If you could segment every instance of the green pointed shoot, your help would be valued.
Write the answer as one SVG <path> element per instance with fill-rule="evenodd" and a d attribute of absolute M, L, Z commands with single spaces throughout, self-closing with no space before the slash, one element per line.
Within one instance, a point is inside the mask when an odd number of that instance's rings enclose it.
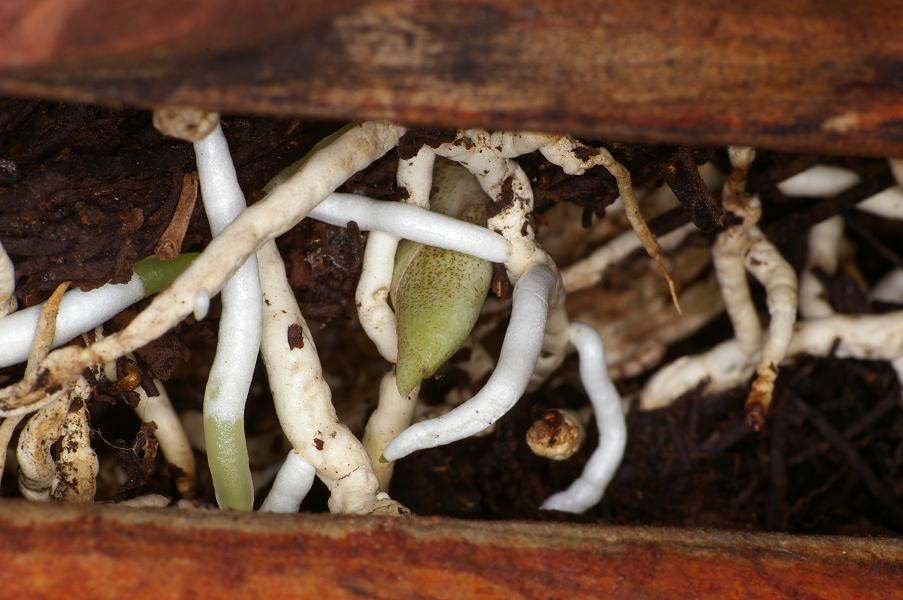
<path fill-rule="evenodd" d="M 492 271 L 490 262 L 472 256 L 404 240 L 398 248 L 390 293 L 397 320 L 398 356 L 396 371 L 398 391 L 405 397 L 423 380 L 431 376 L 462 346 L 477 320 L 491 283 Z M 485 225 L 485 209 L 487 198 L 476 179 L 464 168 L 446 161 L 437 160 L 431 202 L 432 210 L 477 224 Z"/>
<path fill-rule="evenodd" d="M 157 293 L 174 281 L 195 259 L 200 253 L 183 253 L 171 260 L 160 260 L 152 256 L 142 259 L 133 265 L 133 270 L 141 279 L 146 297 Z"/>

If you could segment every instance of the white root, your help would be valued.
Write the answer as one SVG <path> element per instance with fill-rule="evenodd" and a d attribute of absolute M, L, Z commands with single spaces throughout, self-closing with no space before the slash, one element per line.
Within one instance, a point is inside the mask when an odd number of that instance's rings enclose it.
<path fill-rule="evenodd" d="M 859 176 L 853 171 L 840 167 L 825 165 L 815 165 L 779 183 L 777 187 L 780 192 L 788 196 L 821 198 L 835 196 L 851 188 L 860 182 Z M 881 217 L 899 220 L 903 219 L 903 190 L 900 186 L 901 177 L 897 174 L 899 170 L 899 159 L 890 159 L 891 168 L 895 175 L 898 185 L 886 189 L 858 203 L 855 209 Z"/>
<path fill-rule="evenodd" d="M 397 248 L 401 238 L 397 235 L 381 230 L 370 232 L 365 250 L 362 271 L 355 294 L 360 324 L 383 358 L 394 364 L 397 360 L 397 332 L 395 315 L 388 301 Z M 400 160 L 397 175 L 398 185 L 407 191 L 408 195 L 404 202 L 422 209 L 428 208 L 435 155 L 429 147 L 423 147 L 410 159 Z"/>
<path fill-rule="evenodd" d="M 383 377 L 380 384 L 378 405 L 367 422 L 362 442 L 371 460 L 374 472 L 379 482 L 380 491 L 388 491 L 395 463 L 379 460 L 384 448 L 412 423 L 419 390 L 419 385 L 406 396 L 402 396 L 398 390 L 394 369 Z"/>
<path fill-rule="evenodd" d="M 58 310 L 58 323 L 51 347 L 55 348 L 107 321 L 129 306 L 142 299 L 146 294 L 140 277 L 136 273 L 127 284 L 108 284 L 90 291 L 70 290 L 63 297 Z M 32 344 L 40 313 L 46 303 L 42 303 L 19 311 L 0 319 L 0 338 L 3 342 L 0 346 L 0 368 L 17 364 L 26 360 Z"/>
<path fill-rule="evenodd" d="M 736 337 L 718 345 L 704 353 L 692 356 L 684 356 L 657 370 L 644 387 L 640 395 L 640 410 L 655 410 L 669 406 L 680 397 L 704 382 L 704 393 L 715 393 L 742 385 L 748 381 L 755 369 L 755 362 L 740 346 Z"/>
<path fill-rule="evenodd" d="M 133 508 L 150 509 L 167 507 L 171 504 L 171 499 L 161 494 L 148 494 L 121 501 L 116 503 L 117 506 L 123 506 Z"/>
<path fill-rule="evenodd" d="M 2 245 L 0 243 L 0 320 L 16 310 L 17 304 L 15 293 L 15 274 L 14 265 Z"/>
<path fill-rule="evenodd" d="M 568 293 L 573 293 L 593 286 L 600 281 L 610 267 L 624 260 L 634 252 L 642 248 L 642 243 L 633 231 L 627 231 L 620 234 L 593 252 L 588 256 L 562 270 L 562 278 L 565 289 Z M 696 230 L 695 226 L 689 223 L 661 237 L 659 241 L 662 250 L 669 251 L 676 248 L 691 234 Z"/>
<path fill-rule="evenodd" d="M 903 269 L 897 268 L 888 273 L 873 286 L 869 294 L 869 299 L 873 301 L 880 301 L 890 303 L 903 303 Z"/>
<path fill-rule="evenodd" d="M 383 358 L 393 364 L 397 362 L 397 335 L 395 314 L 388 302 L 392 274 L 394 269 L 395 254 L 400 238 L 392 234 L 380 231 L 373 231 L 369 234 L 364 254 L 362 269 L 355 295 L 358 309 L 358 317 L 362 327 Z"/>
<path fill-rule="evenodd" d="M 585 466 L 581 476 L 565 490 L 552 495 L 542 505 L 542 509 L 581 513 L 598 503 L 621 463 L 626 445 L 627 431 L 625 418 L 620 397 L 609 376 L 606 366 L 604 347 L 601 338 L 593 328 L 585 324 L 575 322 L 569 327 L 570 339 L 578 351 L 581 380 L 593 406 L 599 434 L 598 446 Z"/>
<path fill-rule="evenodd" d="M 753 243 L 746 257 L 745 263 L 747 268 L 765 288 L 767 305 L 770 316 L 768 335 L 763 348 L 749 397 L 746 402 L 747 422 L 753 430 L 760 430 L 764 423 L 764 416 L 771 404 L 778 367 L 786 355 L 793 335 L 798 301 L 798 282 L 794 270 L 758 229 L 754 228 L 752 232 Z"/>
<path fill-rule="evenodd" d="M 899 361 L 903 354 L 903 310 L 879 315 L 837 315 L 797 323 L 784 362 L 803 354 L 867 360 Z M 734 340 L 729 340 L 700 355 L 684 357 L 659 370 L 644 387 L 640 397 L 640 409 L 653 410 L 669 406 L 685 393 L 702 384 L 706 393 L 721 391 L 742 385 L 752 373 L 753 366 Z"/>
<path fill-rule="evenodd" d="M 142 385 L 133 390 L 139 395 L 139 401 L 134 411 L 144 423 L 153 422 L 156 426 L 154 436 L 158 441 L 164 456 L 169 463 L 179 469 L 180 473 L 176 479 L 176 485 L 181 497 L 193 497 L 196 489 L 196 467 L 194 454 L 187 435 L 172 405 L 167 392 L 162 382 L 155 379 L 153 383 L 159 393 L 151 398 Z"/>
<path fill-rule="evenodd" d="M 747 424 L 757 431 L 763 426 L 766 412 L 771 403 L 778 367 L 786 354 L 793 332 L 797 307 L 797 278 L 792 268 L 756 226 L 761 214 L 761 206 L 757 198 L 749 196 L 745 190 L 746 178 L 755 156 L 753 148 L 729 147 L 728 151 L 733 169 L 724 185 L 722 197 L 725 208 L 743 219 L 742 224 L 731 227 L 720 234 L 713 249 L 713 260 L 727 311 L 732 321 L 738 346 L 749 361 L 758 361 L 755 378 L 746 402 Z M 771 317 L 768 336 L 763 345 L 760 323 L 750 295 L 745 271 L 749 271 L 765 287 L 767 305 Z"/>
<path fill-rule="evenodd" d="M 269 493 L 260 507 L 260 512 L 284 513 L 298 513 L 301 504 L 312 486 L 316 474 L 315 469 L 296 452 L 293 450 L 288 453 L 284 462 L 279 469 Z"/>
<path fill-rule="evenodd" d="M 245 405 L 260 346 L 262 305 L 256 257 L 251 254 L 222 289 L 222 313 L 220 319 L 216 354 L 208 376 L 204 400 L 205 432 L 208 448 L 215 446 L 217 451 L 208 453 L 218 502 L 222 508 L 251 510 L 253 506 L 253 488 L 243 432 Z M 240 188 L 228 145 L 221 128 L 218 124 L 209 135 L 194 143 L 203 203 L 214 239 L 246 209 L 245 198 Z M 240 439 L 223 440 L 225 433 Z"/>
<path fill-rule="evenodd" d="M 395 515 L 406 513 L 406 509 L 386 497 L 378 496 L 379 484 L 365 449 L 348 428 L 338 422 L 331 400 L 331 392 L 324 379 L 315 345 L 286 278 L 284 266 L 274 242 L 268 242 L 257 252 L 264 299 L 263 334 L 261 348 L 279 421 L 294 450 L 316 470 L 318 476 L 330 490 L 329 508 L 332 512 L 356 514 L 377 513 Z M 300 333 L 303 343 L 289 344 L 290 329 Z"/>
<path fill-rule="evenodd" d="M 817 268 L 829 275 L 834 275 L 837 271 L 840 252 L 843 239 L 843 219 L 838 216 L 826 220 L 812 227 L 808 235 L 808 256 L 805 268 L 800 278 L 799 293 L 799 308 L 801 316 L 806 319 L 819 318 L 832 315 L 835 311 L 825 297 L 824 287 L 814 272 Z"/>
<path fill-rule="evenodd" d="M 509 244 L 502 236 L 486 228 L 416 206 L 403 203 L 379 201 L 357 195 L 336 193 L 329 196 L 310 213 L 310 217 L 336 226 L 345 227 L 352 221 L 363 231 L 380 231 L 402 238 L 427 245 L 469 254 L 493 262 L 505 262 L 510 256 Z"/>
<path fill-rule="evenodd" d="M 762 336 L 761 325 L 749 289 L 744 258 L 751 245 L 749 230 L 741 224 L 727 229 L 718 235 L 712 249 L 712 260 L 726 309 L 732 324 L 735 337 L 744 353 L 752 359 L 761 352 Z"/>
<path fill-rule="evenodd" d="M 511 319 L 503 341 L 497 367 L 483 388 L 472 398 L 445 415 L 410 426 L 390 443 L 383 452 L 384 459 L 395 461 L 416 451 L 447 444 L 469 437 L 489 427 L 510 410 L 526 390 L 542 347 L 550 298 L 558 280 L 556 274 L 542 264 L 536 264 L 522 276 L 514 287 Z"/>
<path fill-rule="evenodd" d="M 113 360 L 137 349 L 162 335 L 192 311 L 195 296 L 200 292 L 215 294 L 255 250 L 266 241 L 283 233 L 307 215 L 311 209 L 349 177 L 369 164 L 396 145 L 402 128 L 387 123 L 366 123 L 347 132 L 328 146 L 311 156 L 299 171 L 273 190 L 267 197 L 247 209 L 221 234 L 213 239 L 206 249 L 176 281 L 157 296 L 125 329 L 85 348 L 65 348 L 54 351 L 41 363 L 34 374 L 13 385 L 0 389 L 0 417 L 29 412 L 47 402 L 43 391 L 49 386 L 73 381 L 84 368 Z"/>

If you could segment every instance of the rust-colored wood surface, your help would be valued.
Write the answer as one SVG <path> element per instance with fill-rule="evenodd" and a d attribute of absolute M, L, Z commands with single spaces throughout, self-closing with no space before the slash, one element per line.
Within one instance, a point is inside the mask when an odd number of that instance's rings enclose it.
<path fill-rule="evenodd" d="M 94 598 L 206 598 L 210 597 L 273 598 L 293 597 L 338 598 L 570 598 L 829 598 L 886 599 L 903 596 L 903 545 L 900 541 L 825 537 L 813 538 L 555 524 L 492 523 L 420 518 L 377 519 L 302 515 L 244 515 L 171 509 L 142 510 L 108 506 L 66 506 L 7 501 L 0 503 L 0 591 L 7 598 L 89 597 Z"/>
<path fill-rule="evenodd" d="M 892 0 L 740 0 L 732 3 L 712 0 L 452 0 L 366 0 L 362 2 L 237 3 L 232 0 L 144 0 L 135 4 L 108 0 L 18 1 L 0 7 L 0 93 L 144 106 L 168 103 L 194 105 L 242 113 L 290 114 L 329 119 L 392 119 L 408 123 L 565 131 L 611 139 L 708 144 L 741 143 L 791 150 L 903 156 L 903 40 L 898 31 L 903 15 L 903 3 Z M 341 13 L 324 20 L 324 12 Z"/>

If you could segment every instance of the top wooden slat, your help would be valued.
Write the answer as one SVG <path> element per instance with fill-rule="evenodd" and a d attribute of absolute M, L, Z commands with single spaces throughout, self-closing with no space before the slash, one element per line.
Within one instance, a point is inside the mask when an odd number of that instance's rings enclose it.
<path fill-rule="evenodd" d="M 903 3 L 882 0 L 810 1 L 607 0 L 509 0 L 314 2 L 290 4 L 198 0 L 194 3 L 141 0 L 142 27 L 136 26 L 133 10 L 109 10 L 111 0 L 60 1 L 55 3 L 11 2 L 0 9 L 0 93 L 141 106 L 184 103 L 232 112 L 289 115 L 335 119 L 390 119 L 412 124 L 565 131 L 588 137 L 690 144 L 746 144 L 797 151 L 903 156 L 903 37 L 896 31 L 903 20 Z M 98 20 L 85 24 L 89 15 L 106 15 Z"/>

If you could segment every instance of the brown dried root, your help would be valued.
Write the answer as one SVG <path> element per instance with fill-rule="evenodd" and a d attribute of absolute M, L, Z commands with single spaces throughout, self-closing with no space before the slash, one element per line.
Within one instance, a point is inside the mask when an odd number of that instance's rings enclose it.
<path fill-rule="evenodd" d="M 553 144 L 547 144 L 539 149 L 550 162 L 561 167 L 566 173 L 578 175 L 600 164 L 615 178 L 628 221 L 641 242 L 648 255 L 654 260 L 659 270 L 667 282 L 674 306 L 679 314 L 681 310 L 674 282 L 661 256 L 661 248 L 655 236 L 649 229 L 643 217 L 633 188 L 629 171 L 604 148 L 592 148 L 581 143 L 569 136 L 562 136 Z"/>
<path fill-rule="evenodd" d="M 184 175 L 180 194 L 177 205 L 169 224 L 161 236 L 155 248 L 154 253 L 159 260 L 172 260 L 178 256 L 197 201 L 199 180 L 197 172 L 191 172 Z"/>
<path fill-rule="evenodd" d="M 96 480 L 99 467 L 97 456 L 91 446 L 89 416 L 85 397 L 73 398 L 63 420 L 61 429 L 59 458 L 56 462 L 56 475 L 50 488 L 50 497 L 56 500 L 75 502 L 93 502 L 96 490 Z M 90 389 L 86 395 L 90 396 Z"/>

